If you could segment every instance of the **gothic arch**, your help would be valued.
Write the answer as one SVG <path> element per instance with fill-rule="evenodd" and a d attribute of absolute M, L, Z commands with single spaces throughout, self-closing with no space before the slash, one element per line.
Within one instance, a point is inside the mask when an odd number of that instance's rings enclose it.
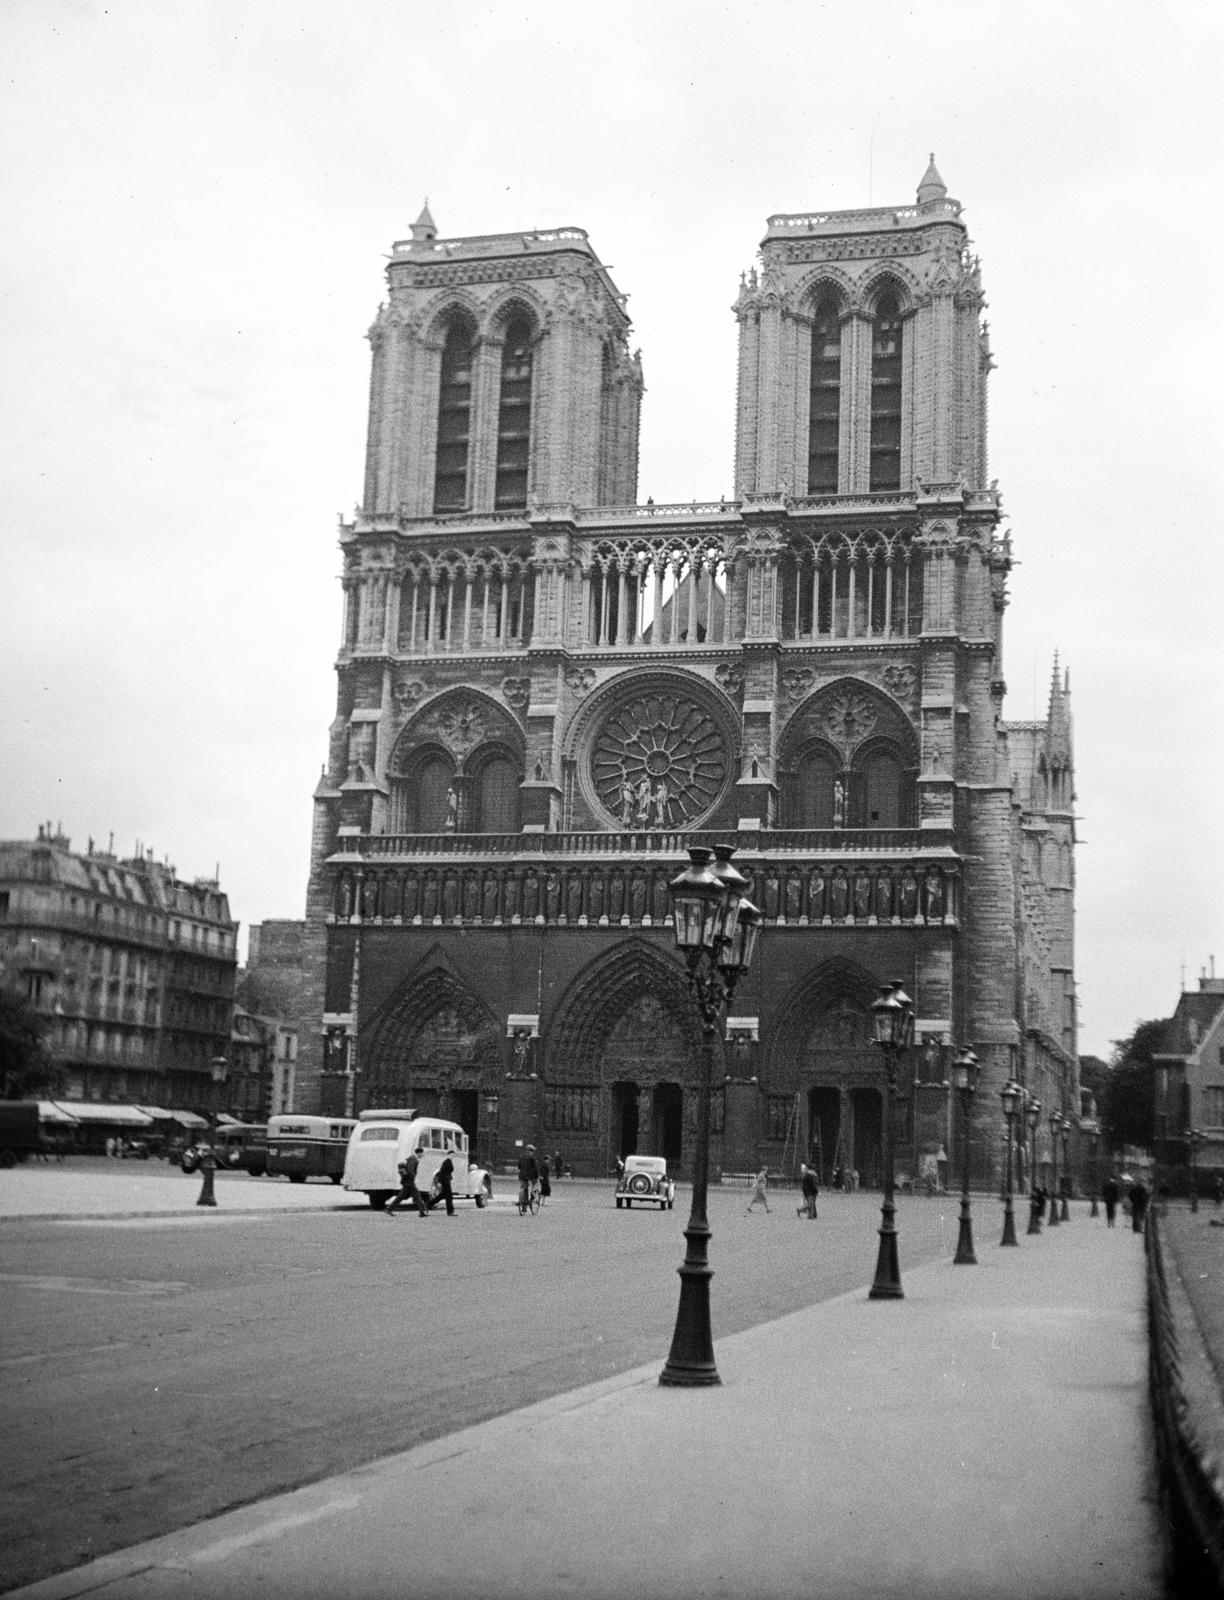
<path fill-rule="evenodd" d="M 481 334 L 487 337 L 502 338 L 510 324 L 517 317 L 521 317 L 531 324 L 533 343 L 538 343 L 542 336 L 546 309 L 535 294 L 522 285 L 516 285 L 505 289 L 496 296 L 485 313 Z"/>
<path fill-rule="evenodd" d="M 870 1006 L 878 995 L 881 981 L 857 963 L 841 957 L 821 962 L 791 988 L 768 1031 L 764 1065 L 764 1083 L 770 1094 L 794 1093 L 803 1086 L 809 1071 L 806 1060 L 808 1048 L 823 1019 L 840 1010 L 847 1018 L 862 1019 L 861 1036 L 856 1044 L 849 1042 L 849 1028 L 843 1030 L 847 1035 L 846 1048 L 856 1052 L 870 1050 Z"/>
<path fill-rule="evenodd" d="M 820 264 L 814 268 L 797 283 L 793 292 L 795 301 L 804 316 L 812 316 L 820 303 L 827 298 L 835 302 L 840 317 L 845 317 L 849 313 L 854 301 L 854 288 L 847 274 L 840 270 L 827 264 Z"/>
<path fill-rule="evenodd" d="M 448 687 L 423 703 L 401 730 L 391 753 L 390 772 L 400 776 L 408 771 L 418 749 L 436 745 L 454 758 L 457 772 L 463 772 L 487 745 L 500 745 L 515 753 L 521 764 L 525 761 L 525 741 L 521 728 L 513 716 L 491 696 L 476 688 Z"/>
<path fill-rule="evenodd" d="M 410 1090 L 437 1089 L 458 1083 L 472 1087 L 497 1080 L 504 1068 L 502 1032 L 492 1011 L 455 972 L 441 951 L 435 947 L 403 978 L 391 996 L 373 1016 L 358 1025 L 358 1058 L 369 1103 L 398 1104 Z M 442 1017 L 455 1044 L 449 1060 L 432 1047 L 427 1062 L 414 1060 L 420 1035 Z"/>
<path fill-rule="evenodd" d="M 442 291 L 432 306 L 428 305 L 420 311 L 421 342 L 441 350 L 451 326 L 457 320 L 469 324 L 474 341 L 478 335 L 482 318 L 482 307 L 475 297 L 460 288 Z"/>
<path fill-rule="evenodd" d="M 819 687 L 797 703 L 783 727 L 779 747 L 779 768 L 789 768 L 806 748 L 817 740 L 840 751 L 848 767 L 860 752 L 884 739 L 901 751 L 908 768 L 918 769 L 918 738 L 912 722 L 899 702 L 871 682 L 847 675 Z"/>
<path fill-rule="evenodd" d="M 885 294 L 892 293 L 897 299 L 901 316 L 904 320 L 916 310 L 921 288 L 910 272 L 899 263 L 891 262 L 875 270 L 858 286 L 855 309 L 869 319 L 874 316 L 877 303 Z"/>
<path fill-rule="evenodd" d="M 561 1000 L 545 1037 L 545 1076 L 553 1080 L 598 1084 L 601 1080 L 601 1062 L 605 1043 L 628 1008 L 646 994 L 656 997 L 684 1037 L 691 1072 L 696 1070 L 701 1058 L 701 1031 L 683 969 L 673 955 L 668 957 L 647 941 L 636 937 L 618 945 L 595 960 L 574 978 Z"/>

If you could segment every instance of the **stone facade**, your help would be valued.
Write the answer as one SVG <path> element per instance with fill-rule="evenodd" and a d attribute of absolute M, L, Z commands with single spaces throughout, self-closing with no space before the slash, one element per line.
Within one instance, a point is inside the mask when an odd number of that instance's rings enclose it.
<path fill-rule="evenodd" d="M 699 1029 L 667 923 L 667 887 L 690 843 L 731 840 L 765 917 L 756 966 L 739 990 L 718 1069 L 712 1170 L 794 1166 L 800 1156 L 878 1179 L 883 1109 L 881 1060 L 870 1042 L 869 1009 L 882 981 L 901 979 L 917 1004 L 916 1085 L 899 1106 L 899 1166 L 918 1175 L 961 1149 L 947 1082 L 950 1048 L 971 1043 L 985 1067 L 970 1134 L 973 1172 L 994 1182 L 1000 1157 L 998 1088 L 1014 1071 L 1039 1094 L 1075 1094 L 1072 763 L 1069 694 L 1057 671 L 1045 724 L 1004 723 L 1001 634 L 1012 548 L 986 462 L 987 343 L 980 276 L 961 215 L 931 163 L 912 207 L 774 217 L 734 308 L 740 331 L 735 500 L 635 504 L 639 361 L 628 353 L 624 301 L 580 231 L 440 241 L 427 211 L 387 266 L 392 296 L 376 324 L 365 505 L 340 530 L 345 592 L 337 709 L 316 807 L 303 962 L 314 1028 L 301 1037 L 299 1105 L 328 1112 L 405 1101 L 460 1116 L 486 1159 L 508 1160 L 526 1138 L 597 1174 L 633 1148 L 663 1153 L 685 1170 L 693 1144 Z"/>
<path fill-rule="evenodd" d="M 73 853 L 70 840 L 47 825 L 34 841 L 0 841 L 0 976 L 21 987 L 48 1022 L 47 1045 L 54 1064 L 56 1093 L 68 1100 L 147 1103 L 206 1113 L 222 1105 L 223 1087 L 214 1082 L 213 1061 L 228 1056 L 237 961 L 237 925 L 230 917 L 227 897 L 213 879 L 184 882 L 169 865 L 153 860 L 151 852 L 124 859 L 90 845 L 85 853 Z"/>

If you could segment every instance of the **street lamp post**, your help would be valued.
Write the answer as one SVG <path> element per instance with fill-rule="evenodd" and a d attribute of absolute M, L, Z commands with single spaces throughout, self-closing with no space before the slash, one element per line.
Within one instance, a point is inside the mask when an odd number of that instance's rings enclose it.
<path fill-rule="evenodd" d="M 712 1271 L 708 1264 L 707 1196 L 710 1129 L 710 1099 L 715 1041 L 722 1016 L 739 979 L 750 965 L 763 916 L 745 896 L 749 881 L 731 864 L 732 846 L 718 846 L 714 852 L 702 846 L 689 848 L 690 865 L 669 884 L 676 946 L 685 957 L 688 979 L 701 1014 L 703 1042 L 693 1169 L 691 1211 L 684 1233 L 687 1244 L 685 1259 L 678 1270 L 681 1280 L 680 1299 L 670 1352 L 658 1382 L 667 1386 L 703 1386 L 720 1384 L 713 1351 L 709 1294 Z"/>
<path fill-rule="evenodd" d="M 1003 1233 L 1000 1242 L 1000 1246 L 1018 1246 L 1014 1220 L 1013 1195 L 1013 1130 L 1022 1092 L 1020 1084 L 1013 1078 L 1006 1083 L 999 1092 L 1006 1124 L 1007 1136 L 1005 1171 L 1005 1203 Z"/>
<path fill-rule="evenodd" d="M 978 1264 L 973 1244 L 970 1201 L 970 1115 L 980 1069 L 980 1063 L 971 1049 L 963 1047 L 952 1064 L 952 1081 L 961 1101 L 963 1129 L 962 1162 L 962 1191 L 958 1243 L 953 1264 Z"/>
<path fill-rule="evenodd" d="M 216 1162 L 215 1151 L 215 1140 L 217 1127 L 216 1088 L 214 1088 L 213 1103 L 210 1108 L 208 1145 L 201 1161 L 202 1187 L 196 1202 L 197 1206 L 216 1208 L 217 1203 L 214 1191 L 214 1182 Z M 214 1087 L 224 1083 L 228 1070 L 228 1059 L 218 1055 L 211 1060 L 211 1075 Z"/>
<path fill-rule="evenodd" d="M 1024 1113 L 1027 1126 L 1030 1149 L 1030 1212 L 1027 1233 L 1032 1235 L 1041 1233 L 1041 1217 L 1036 1172 L 1037 1134 L 1041 1113 L 1041 1103 L 1039 1099 L 1033 1098 L 1027 1102 Z"/>
<path fill-rule="evenodd" d="M 1049 1112 L 1048 1121 L 1051 1137 L 1051 1188 L 1049 1212 L 1049 1226 L 1053 1228 L 1059 1224 L 1058 1189 L 1058 1140 L 1061 1117 L 1057 1109 Z"/>
<path fill-rule="evenodd" d="M 895 1220 L 895 1177 L 894 1110 L 899 1062 L 913 1036 L 914 1018 L 912 1002 L 898 981 L 883 985 L 880 996 L 872 1005 L 874 1041 L 884 1052 L 886 1067 L 886 1095 L 884 1113 L 884 1194 L 876 1271 L 868 1297 L 873 1299 L 898 1299 L 904 1297 L 900 1278 Z"/>
<path fill-rule="evenodd" d="M 1069 1116 L 1064 1115 L 1061 1120 L 1061 1133 L 1063 1144 L 1063 1164 L 1061 1205 L 1060 1220 L 1065 1222 L 1070 1220 L 1068 1197 L 1070 1166 L 1069 1159 L 1069 1139 L 1072 1123 Z"/>

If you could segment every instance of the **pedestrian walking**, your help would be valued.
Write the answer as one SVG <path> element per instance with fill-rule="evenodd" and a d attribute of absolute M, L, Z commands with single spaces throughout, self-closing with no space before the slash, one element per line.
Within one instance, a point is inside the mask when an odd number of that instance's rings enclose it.
<path fill-rule="evenodd" d="M 1135 1183 L 1132 1187 L 1129 1194 L 1132 1222 L 1132 1231 L 1136 1233 L 1144 1233 L 1146 1214 L 1149 1201 L 1149 1192 L 1144 1184 L 1140 1181 Z"/>
<path fill-rule="evenodd" d="M 815 1220 L 817 1215 L 818 1182 L 816 1172 L 801 1162 L 800 1173 L 800 1187 L 803 1198 L 803 1204 L 797 1208 L 797 1216 Z"/>
<path fill-rule="evenodd" d="M 1120 1186 L 1114 1176 L 1110 1175 L 1102 1186 L 1102 1196 L 1105 1207 L 1107 1226 L 1113 1228 L 1116 1223 L 1116 1215 L 1121 1193 Z"/>
<path fill-rule="evenodd" d="M 752 1194 L 745 1215 L 749 1215 L 759 1200 L 768 1215 L 770 1211 L 766 1193 L 768 1176 L 767 1169 L 763 1169 L 756 1174 Z"/>
<path fill-rule="evenodd" d="M 436 1192 L 429 1199 L 429 1210 L 444 1202 L 447 1216 L 455 1216 L 453 1193 L 453 1179 L 454 1165 L 451 1157 L 447 1155 L 440 1166 L 435 1181 Z"/>
<path fill-rule="evenodd" d="M 518 1203 L 521 1214 L 527 1207 L 531 1189 L 539 1180 L 539 1168 L 534 1145 L 528 1144 L 518 1162 L 518 1172 L 519 1186 Z"/>
<path fill-rule="evenodd" d="M 541 1203 L 551 1195 L 550 1170 L 550 1164 L 546 1153 L 539 1161 L 539 1182 Z"/>
<path fill-rule="evenodd" d="M 390 1215 L 406 1200 L 411 1201 L 421 1218 L 428 1217 L 428 1210 L 424 1198 L 417 1188 L 416 1181 L 423 1146 L 418 1146 L 398 1168 L 401 1179 L 401 1188 L 388 1204 L 386 1214 Z"/>

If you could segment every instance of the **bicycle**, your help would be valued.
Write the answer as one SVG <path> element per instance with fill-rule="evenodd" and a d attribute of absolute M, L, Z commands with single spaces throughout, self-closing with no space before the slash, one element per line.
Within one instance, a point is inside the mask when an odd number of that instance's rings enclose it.
<path fill-rule="evenodd" d="M 541 1204 L 540 1188 L 538 1182 L 532 1182 L 529 1188 L 521 1185 L 517 1204 L 519 1215 L 525 1215 L 529 1210 L 532 1215 L 538 1214 Z"/>

